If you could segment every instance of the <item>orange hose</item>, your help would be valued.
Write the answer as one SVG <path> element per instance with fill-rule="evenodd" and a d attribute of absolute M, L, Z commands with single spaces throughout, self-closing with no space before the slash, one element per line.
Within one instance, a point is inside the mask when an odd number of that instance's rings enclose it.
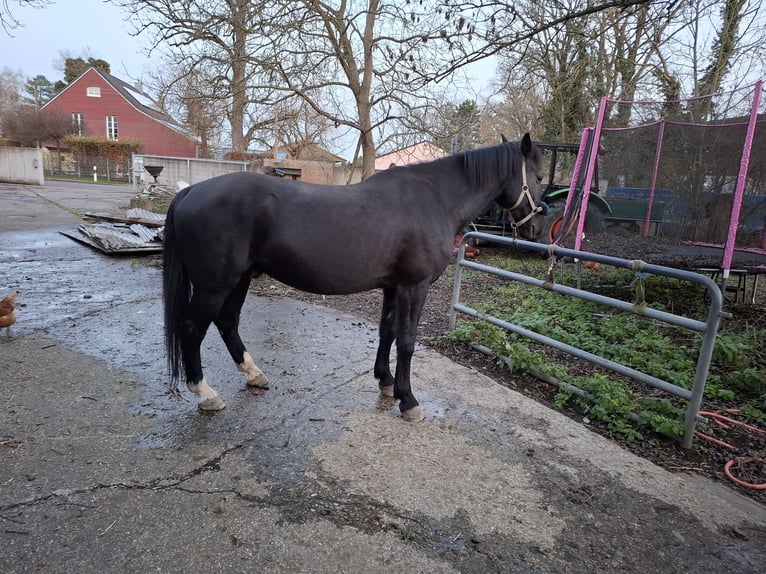
<path fill-rule="evenodd" d="M 764 430 L 759 428 L 737 420 L 723 415 L 719 412 L 712 412 L 702 411 L 698 413 L 701 416 L 706 416 L 711 418 L 718 423 L 724 428 L 729 428 L 720 421 L 722 421 L 749 429 L 750 430 L 761 433 L 766 434 Z"/>
<path fill-rule="evenodd" d="M 724 466 L 724 474 L 734 483 L 745 488 L 757 490 L 766 490 L 766 483 L 756 484 L 743 481 L 735 477 L 731 471 L 732 467 L 741 463 L 759 462 L 763 463 L 765 459 L 750 457 L 728 460 Z M 699 415 L 711 418 L 717 424 L 723 428 L 731 428 L 726 423 L 743 427 L 756 432 L 766 434 L 766 431 L 756 427 L 726 416 L 718 412 L 699 411 Z M 715 438 L 704 434 L 698 431 L 694 431 L 696 435 L 715 444 L 731 450 L 738 450 L 734 446 L 721 440 Z M 739 409 L 728 409 L 722 412 L 733 414 L 739 414 Z"/>
<path fill-rule="evenodd" d="M 724 467 L 724 473 L 733 482 L 743 487 L 756 490 L 766 490 L 766 483 L 755 484 L 743 481 L 733 476 L 731 469 L 735 464 L 755 462 L 765 463 L 764 459 L 750 457 L 733 460 L 729 460 Z"/>
<path fill-rule="evenodd" d="M 695 431 L 695 434 L 700 437 L 719 446 L 732 450 L 738 450 L 734 446 L 730 444 L 723 441 L 702 433 L 698 431 Z"/>

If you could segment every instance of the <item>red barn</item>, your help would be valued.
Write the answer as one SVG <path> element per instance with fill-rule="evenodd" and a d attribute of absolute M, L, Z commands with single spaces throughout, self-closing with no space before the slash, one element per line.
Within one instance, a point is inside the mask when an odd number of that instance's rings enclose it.
<path fill-rule="evenodd" d="M 96 68 L 90 68 L 45 104 L 42 109 L 59 110 L 71 115 L 74 123 L 81 135 L 104 137 L 115 140 L 137 140 L 143 144 L 142 154 L 181 157 L 197 157 L 198 148 L 196 139 L 190 135 L 170 116 L 156 108 L 151 100 L 142 90 Z"/>

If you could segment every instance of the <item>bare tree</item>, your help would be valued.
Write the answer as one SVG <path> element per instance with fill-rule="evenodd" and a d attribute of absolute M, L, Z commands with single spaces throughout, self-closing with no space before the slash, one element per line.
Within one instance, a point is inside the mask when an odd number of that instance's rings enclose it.
<path fill-rule="evenodd" d="M 502 99 L 490 102 L 482 110 L 480 131 L 482 144 L 496 143 L 502 134 L 511 139 L 519 140 L 526 131 L 540 136 L 546 131 L 540 120 L 543 99 L 538 84 L 530 82 L 524 86 L 505 91 Z"/>
<path fill-rule="evenodd" d="M 500 71 L 503 93 L 510 94 L 520 89 L 530 95 L 530 83 L 535 85 L 534 91 L 539 98 L 541 137 L 550 140 L 577 140 L 583 127 L 593 122 L 602 95 L 628 100 L 634 98 L 641 83 L 651 76 L 659 43 L 680 9 L 680 3 L 660 4 L 654 3 L 607 9 L 576 20 L 568 20 L 544 30 L 530 40 L 527 51 L 522 54 L 511 52 L 503 55 Z M 545 1 L 535 0 L 525 5 L 524 18 L 532 26 L 540 26 L 547 21 L 558 21 L 581 3 L 576 0 Z M 626 125 L 630 117 L 622 117 L 630 109 L 617 107 L 616 113 L 622 116 L 614 121 Z"/>
<path fill-rule="evenodd" d="M 26 79 L 21 71 L 15 72 L 8 68 L 4 68 L 0 73 L 0 124 L 3 124 L 2 120 L 6 113 L 11 112 L 22 100 L 22 95 Z"/>
<path fill-rule="evenodd" d="M 639 99 L 677 99 L 681 97 L 717 92 L 723 88 L 727 77 L 734 82 L 752 82 L 757 73 L 746 73 L 764 62 L 766 25 L 757 0 L 684 0 L 659 6 L 654 3 L 604 10 L 585 18 L 552 27 L 535 36 L 524 54 L 510 53 L 504 57 L 501 72 L 506 96 L 520 89 L 529 94 L 529 83 L 536 83 L 539 95 L 543 138 L 577 140 L 583 127 L 593 123 L 601 96 L 628 101 Z M 545 1 L 528 2 L 524 18 L 533 23 L 554 20 L 580 3 L 575 0 Z M 628 125 L 632 108 L 614 104 L 608 112 L 611 125 Z M 698 116 L 707 112 L 695 109 Z"/>
<path fill-rule="evenodd" d="M 55 143 L 57 154 L 58 171 L 62 172 L 62 163 L 61 142 L 68 136 L 76 134 L 76 129 L 71 115 L 61 110 L 44 110 L 39 113 L 38 117 L 40 133 L 40 140 L 44 142 L 51 141 Z"/>
<path fill-rule="evenodd" d="M 436 145 L 445 150 L 450 150 L 454 147 L 460 150 L 473 149 L 482 145 L 481 131 L 482 111 L 474 99 L 466 99 L 461 102 L 443 101 L 432 108 L 431 112 L 413 124 L 419 126 L 420 140 L 424 133 Z"/>
<path fill-rule="evenodd" d="M 405 124 L 425 92 L 436 83 L 449 79 L 457 70 L 511 46 L 523 46 L 526 41 L 550 26 L 576 19 L 585 14 L 595 13 L 607 6 L 628 6 L 644 3 L 639 1 L 582 3 L 556 21 L 542 23 L 531 29 L 516 10 L 504 2 L 487 1 L 447 3 L 437 0 L 403 2 L 386 2 L 379 0 L 334 3 L 311 0 L 286 3 L 273 23 L 272 52 L 263 58 L 271 63 L 272 87 L 297 95 L 335 124 L 348 126 L 359 133 L 363 178 L 373 173 L 376 147 L 375 140 L 391 123 Z M 319 104 L 319 96 L 325 97 L 329 90 L 340 104 L 331 109 Z"/>
<path fill-rule="evenodd" d="M 23 147 L 29 147 L 38 146 L 43 136 L 42 131 L 40 128 L 37 108 L 31 105 L 18 105 L 4 113 L 2 119 L 2 131 L 5 138 Z"/>
<path fill-rule="evenodd" d="M 200 141 L 199 156 L 205 158 L 212 158 L 221 147 L 226 115 L 226 101 L 221 98 L 210 98 L 208 86 L 212 80 L 205 74 L 206 70 L 201 67 L 182 69 L 175 67 L 173 62 L 168 62 L 152 71 L 150 83 L 158 95 L 157 105 L 172 116 L 181 119 L 186 126 Z"/>
<path fill-rule="evenodd" d="M 23 25 L 23 24 L 13 13 L 10 5 L 15 4 L 21 7 L 25 7 L 40 8 L 51 3 L 50 0 L 17 0 L 13 1 L 9 0 L 3 0 L 0 4 L 0 24 L 6 34 L 11 35 L 11 31 Z"/>
<path fill-rule="evenodd" d="M 325 116 L 316 113 L 305 101 L 296 98 L 292 101 L 288 102 L 275 111 L 274 122 L 274 146 L 286 149 L 293 159 L 304 159 L 310 153 L 318 147 L 328 148 L 331 143 L 329 139 L 333 127 Z"/>
<path fill-rule="evenodd" d="M 70 113 L 58 111 L 40 111 L 35 105 L 25 104 L 20 104 L 5 112 L 2 117 L 2 130 L 4 137 L 24 147 L 38 147 L 46 142 L 55 142 L 58 148 L 60 142 L 67 136 L 76 133 Z"/>
<path fill-rule="evenodd" d="M 231 129 L 231 142 L 233 150 L 244 152 L 259 130 L 268 129 L 271 125 L 270 108 L 280 99 L 279 95 L 264 87 L 264 82 L 257 76 L 264 68 L 258 56 L 270 40 L 259 21 L 278 4 L 266 1 L 234 0 L 213 3 L 203 0 L 192 0 L 182 3 L 171 0 L 115 0 L 115 3 L 127 8 L 132 14 L 131 20 L 135 25 L 137 34 L 147 30 L 156 39 L 152 50 L 165 50 L 169 62 L 179 73 L 166 84 L 187 75 L 205 80 L 195 86 L 195 100 L 205 99 L 211 107 L 219 107 L 212 102 L 224 103 L 226 117 Z"/>
<path fill-rule="evenodd" d="M 684 4 L 685 9 L 680 15 L 680 31 L 663 46 L 661 60 L 658 65 L 660 77 L 673 78 L 667 83 L 680 85 L 683 93 L 689 97 L 715 93 L 728 86 L 734 86 L 741 83 L 751 83 L 764 72 L 764 56 L 766 52 L 766 16 L 759 0 L 687 0 Z"/>
<path fill-rule="evenodd" d="M 228 98 L 233 149 L 243 150 L 256 132 L 265 128 L 261 121 L 265 109 L 297 96 L 318 114 L 327 118 L 335 126 L 346 126 L 358 133 L 364 177 L 373 173 L 377 137 L 394 123 L 406 120 L 413 106 L 430 86 L 447 80 L 462 67 L 514 46 L 521 47 L 542 31 L 610 7 L 626 7 L 643 4 L 651 0 L 610 0 L 580 4 L 553 20 L 531 25 L 506 2 L 479 0 L 475 2 L 445 2 L 441 0 L 394 1 L 374 0 L 347 0 L 339 3 L 319 0 L 282 0 L 262 1 L 230 0 L 215 3 L 193 0 L 181 3 L 170 0 L 114 0 L 131 10 L 139 32 L 153 28 L 158 46 L 165 45 L 194 66 L 210 66 L 211 84 L 210 97 Z"/>

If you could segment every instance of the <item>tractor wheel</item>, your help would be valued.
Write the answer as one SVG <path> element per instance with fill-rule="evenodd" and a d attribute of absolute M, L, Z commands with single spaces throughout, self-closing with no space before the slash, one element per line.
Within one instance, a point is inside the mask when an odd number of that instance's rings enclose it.
<path fill-rule="evenodd" d="M 564 202 L 556 202 L 549 206 L 549 211 L 544 220 L 544 225 L 539 238 L 539 242 L 550 244 L 557 236 L 563 224 L 563 219 L 565 204 Z M 606 223 L 602 212 L 595 204 L 589 204 L 585 224 L 584 232 L 587 234 L 598 234 L 606 232 Z"/>
<path fill-rule="evenodd" d="M 542 243 L 551 244 L 557 236 L 563 224 L 564 204 L 562 201 L 549 205 L 548 213 L 544 217 L 544 222 L 542 230 L 538 240 Z"/>

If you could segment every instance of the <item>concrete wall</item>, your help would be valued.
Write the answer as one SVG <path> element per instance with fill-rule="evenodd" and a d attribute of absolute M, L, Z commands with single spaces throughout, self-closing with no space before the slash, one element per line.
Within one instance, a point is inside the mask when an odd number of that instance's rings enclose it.
<path fill-rule="evenodd" d="M 164 166 L 157 183 L 174 188 L 181 181 L 192 184 L 224 174 L 248 170 L 248 163 L 239 161 L 226 161 L 146 155 L 133 155 L 133 182 L 138 188 L 154 181 L 152 177 L 143 167 L 148 165 Z"/>
<path fill-rule="evenodd" d="M 162 172 L 158 178 L 158 183 L 174 188 L 180 180 L 192 184 L 217 176 L 240 171 L 248 171 L 262 173 L 269 171 L 275 166 L 300 171 L 300 178 L 302 182 L 322 184 L 342 183 L 336 173 L 337 169 L 332 162 L 287 159 L 277 163 L 270 158 L 249 162 L 170 157 L 135 154 L 133 158 L 133 172 L 134 184 L 140 187 L 153 182 L 152 176 L 145 170 L 143 166 L 152 165 L 164 166 Z"/>
<path fill-rule="evenodd" d="M 44 185 L 44 173 L 41 149 L 5 147 L 0 147 L 0 181 L 5 182 L 38 185 Z"/>

